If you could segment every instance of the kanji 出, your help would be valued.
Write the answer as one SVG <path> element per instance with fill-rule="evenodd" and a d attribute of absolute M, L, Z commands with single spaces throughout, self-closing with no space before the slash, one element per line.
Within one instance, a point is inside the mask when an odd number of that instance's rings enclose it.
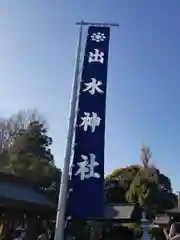
<path fill-rule="evenodd" d="M 100 62 L 102 65 L 104 62 L 104 53 L 102 52 L 98 49 L 94 49 L 94 52 L 89 52 L 89 56 L 88 61 L 89 63 L 96 62 Z"/>

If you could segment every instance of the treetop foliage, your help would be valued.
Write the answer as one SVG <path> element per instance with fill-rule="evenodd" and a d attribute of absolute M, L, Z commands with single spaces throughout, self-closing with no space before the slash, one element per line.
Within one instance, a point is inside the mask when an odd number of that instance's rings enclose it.
<path fill-rule="evenodd" d="M 112 203 L 138 203 L 142 206 L 146 208 L 156 212 L 160 212 L 166 209 L 173 208 L 177 203 L 177 197 L 172 191 L 171 182 L 169 178 L 162 173 L 154 166 L 150 165 L 150 161 L 151 153 L 149 148 L 143 146 L 143 154 L 141 154 L 142 165 L 133 165 L 122 168 L 115 169 L 111 174 L 107 176 L 105 180 L 106 198 L 107 202 Z"/>
<path fill-rule="evenodd" d="M 61 171 L 55 165 L 54 157 L 51 151 L 52 138 L 48 136 L 48 130 L 45 121 L 42 117 L 37 114 L 37 111 L 21 111 L 9 119 L 2 124 L 2 130 L 7 134 L 1 137 L 1 142 L 3 142 L 0 157 L 0 161 L 4 155 L 6 160 L 7 161 L 3 161 L 4 165 L 1 170 L 24 178 L 34 183 L 40 187 L 42 191 L 48 193 L 53 200 L 57 200 L 58 193 L 59 189 Z"/>

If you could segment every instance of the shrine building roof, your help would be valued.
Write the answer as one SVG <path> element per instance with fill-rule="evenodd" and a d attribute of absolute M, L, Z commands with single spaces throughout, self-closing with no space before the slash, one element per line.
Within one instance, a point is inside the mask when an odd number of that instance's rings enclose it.
<path fill-rule="evenodd" d="M 35 186 L 21 178 L 13 176 L 14 175 L 4 173 L 0 173 L 0 206 L 1 210 L 3 208 L 22 209 L 30 211 L 31 210 L 41 210 L 46 209 L 47 211 L 56 209 L 56 205 L 47 199 L 36 186 Z"/>

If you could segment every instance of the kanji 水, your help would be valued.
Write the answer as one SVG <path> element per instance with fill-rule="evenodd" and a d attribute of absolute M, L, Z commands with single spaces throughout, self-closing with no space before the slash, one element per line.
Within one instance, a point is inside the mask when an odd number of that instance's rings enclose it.
<path fill-rule="evenodd" d="M 91 78 L 92 81 L 88 83 L 84 83 L 86 87 L 83 91 L 83 92 L 90 91 L 88 92 L 92 95 L 94 95 L 96 91 L 99 93 L 103 93 L 103 91 L 98 87 L 103 84 L 102 83 L 102 82 L 95 79 L 96 78 Z"/>

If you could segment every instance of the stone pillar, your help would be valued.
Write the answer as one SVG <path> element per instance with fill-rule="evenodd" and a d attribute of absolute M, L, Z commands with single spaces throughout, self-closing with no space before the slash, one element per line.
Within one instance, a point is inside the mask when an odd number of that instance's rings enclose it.
<path fill-rule="evenodd" d="M 148 221 L 146 217 L 146 213 L 144 212 L 142 212 L 141 227 L 142 225 L 143 234 L 141 240 L 149 240 L 149 235 L 148 230 L 149 226 Z"/>

